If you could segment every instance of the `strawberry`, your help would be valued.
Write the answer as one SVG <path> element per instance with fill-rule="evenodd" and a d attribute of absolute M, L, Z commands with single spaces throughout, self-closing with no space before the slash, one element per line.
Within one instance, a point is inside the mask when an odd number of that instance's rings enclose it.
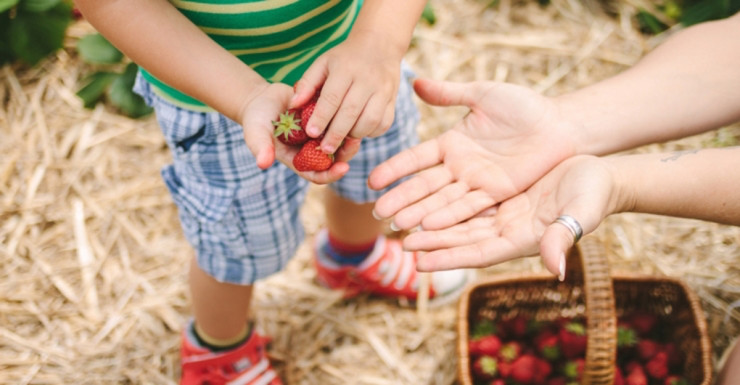
<path fill-rule="evenodd" d="M 561 351 L 565 357 L 570 359 L 582 356 L 585 354 L 586 349 L 587 339 L 585 327 L 582 323 L 573 321 L 567 324 L 559 330 L 559 336 L 561 347 Z"/>
<path fill-rule="evenodd" d="M 563 368 L 563 372 L 568 379 L 580 381 L 582 375 L 585 368 L 585 360 L 582 358 L 578 358 L 571 361 L 566 362 Z"/>
<path fill-rule="evenodd" d="M 552 371 L 550 363 L 531 354 L 523 354 L 511 363 L 511 372 L 509 378 L 520 384 L 543 384 Z"/>
<path fill-rule="evenodd" d="M 536 370 L 536 358 L 531 355 L 522 355 L 512 362 L 512 368 L 510 378 L 515 381 L 522 384 L 531 384 L 533 383 Z"/>
<path fill-rule="evenodd" d="M 566 378 L 561 376 L 557 376 L 559 377 L 551 377 L 551 378 L 547 380 L 546 385 L 567 385 L 567 383 L 568 383 Z"/>
<path fill-rule="evenodd" d="M 511 341 L 504 344 L 501 348 L 499 352 L 499 357 L 503 361 L 508 362 L 512 362 L 520 356 L 522 352 L 522 345 L 515 341 Z"/>
<path fill-rule="evenodd" d="M 301 113 L 300 118 L 303 123 L 305 130 L 305 125 L 307 125 L 310 119 L 314 112 L 318 98 L 318 96 L 314 96 L 310 101 L 301 107 Z"/>
<path fill-rule="evenodd" d="M 302 120 L 297 118 L 300 113 L 300 109 L 290 109 L 287 111 L 280 114 L 278 121 L 273 121 L 272 123 L 275 128 L 273 134 L 278 140 L 287 145 L 296 146 L 303 144 L 309 139 L 304 129 L 299 124 Z"/>
<path fill-rule="evenodd" d="M 644 361 L 648 361 L 652 358 L 661 350 L 661 346 L 656 342 L 652 340 L 648 339 L 644 339 L 637 342 L 636 349 L 638 357 Z"/>
<path fill-rule="evenodd" d="M 293 163 L 294 167 L 299 171 L 324 171 L 330 168 L 334 161 L 334 155 L 324 153 L 320 147 L 321 141 L 316 139 L 312 139 L 303 144 L 303 145 L 299 152 L 294 156 Z"/>
<path fill-rule="evenodd" d="M 682 377 L 675 375 L 671 375 L 667 377 L 666 377 L 664 381 L 664 385 L 689 385 L 689 382 Z"/>
<path fill-rule="evenodd" d="M 496 356 L 501 348 L 502 344 L 500 340 L 496 335 L 490 335 L 471 340 L 469 343 L 469 350 L 471 355 L 485 355 Z"/>
<path fill-rule="evenodd" d="M 489 384 L 492 385 L 506 385 L 505 381 L 504 380 L 499 378 L 500 379 L 495 379 Z"/>
<path fill-rule="evenodd" d="M 644 371 L 641 366 L 637 365 L 638 366 L 634 366 L 625 379 L 625 385 L 647 385 L 648 381 Z"/>
<path fill-rule="evenodd" d="M 663 351 L 667 354 L 668 358 L 668 364 L 669 368 L 673 368 L 680 367 L 683 361 L 682 353 L 681 353 L 673 342 L 669 342 L 663 345 Z"/>
<path fill-rule="evenodd" d="M 668 355 L 664 352 L 659 352 L 645 364 L 645 370 L 650 377 L 656 379 L 661 380 L 667 377 L 669 373 L 668 366 Z"/>
<path fill-rule="evenodd" d="M 473 372 L 476 378 L 483 379 L 492 379 L 498 374 L 497 361 L 495 358 L 487 355 L 482 356 L 477 358 L 473 363 Z"/>
<path fill-rule="evenodd" d="M 622 371 L 619 367 L 615 366 L 614 371 L 613 385 L 623 385 L 625 384 L 625 380 Z"/>
<path fill-rule="evenodd" d="M 653 314 L 645 312 L 635 312 L 628 317 L 628 321 L 637 332 L 641 336 L 645 336 L 649 335 L 658 321 L 658 317 Z"/>
<path fill-rule="evenodd" d="M 512 368 L 512 363 L 503 360 L 499 360 L 498 363 L 498 369 L 499 373 L 502 378 L 508 378 L 511 376 Z"/>
<path fill-rule="evenodd" d="M 503 328 L 509 336 L 517 338 L 522 338 L 526 336 L 529 328 L 529 320 L 527 317 L 520 315 L 514 317 L 503 322 Z"/>
<path fill-rule="evenodd" d="M 550 361 L 554 361 L 558 359 L 560 355 L 559 341 L 558 336 L 551 332 L 547 331 L 539 335 L 535 340 L 536 347 L 537 351 L 541 356 Z"/>

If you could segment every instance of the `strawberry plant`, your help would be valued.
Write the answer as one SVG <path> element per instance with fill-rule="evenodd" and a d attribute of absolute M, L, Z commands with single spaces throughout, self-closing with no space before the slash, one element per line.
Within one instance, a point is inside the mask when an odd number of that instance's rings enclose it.
<path fill-rule="evenodd" d="M 77 91 L 77 96 L 81 98 L 86 108 L 93 108 L 99 101 L 107 100 L 120 111 L 129 117 L 136 118 L 148 115 L 153 111 L 139 95 L 135 94 L 132 90 L 138 69 L 137 65 L 129 60 L 116 48 L 101 35 L 96 33 L 82 37 L 77 44 L 77 49 L 82 59 L 93 67 L 94 71 L 84 80 L 84 85 Z"/>
<path fill-rule="evenodd" d="M 73 14 L 71 1 L 65 0 L 0 0 L 0 65 L 19 62 L 33 66 L 49 55 L 62 48 L 66 31 L 73 19 Z"/>

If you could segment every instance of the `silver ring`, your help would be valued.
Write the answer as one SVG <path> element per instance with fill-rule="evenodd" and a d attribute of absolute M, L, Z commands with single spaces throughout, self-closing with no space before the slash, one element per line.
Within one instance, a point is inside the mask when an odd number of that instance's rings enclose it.
<path fill-rule="evenodd" d="M 571 231 L 574 237 L 574 244 L 578 242 L 581 238 L 583 234 L 583 230 L 580 224 L 576 219 L 569 215 L 561 215 L 552 223 L 560 223 Z"/>

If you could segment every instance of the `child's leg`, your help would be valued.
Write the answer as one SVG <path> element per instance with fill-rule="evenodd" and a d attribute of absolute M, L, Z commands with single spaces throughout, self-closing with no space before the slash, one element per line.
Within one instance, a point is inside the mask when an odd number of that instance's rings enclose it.
<path fill-rule="evenodd" d="M 404 297 L 412 300 L 416 299 L 421 285 L 420 276 L 416 269 L 417 254 L 403 251 L 400 240 L 387 238 L 382 233 L 384 224 L 373 217 L 372 212 L 374 201 L 384 192 L 369 190 L 366 181 L 370 172 L 378 163 L 419 142 L 416 133 L 418 113 L 412 99 L 413 92 L 408 82 L 403 78 L 399 88 L 393 124 L 385 134 L 376 138 L 365 138 L 359 151 L 350 162 L 350 169 L 347 174 L 328 189 L 325 202 L 327 228 L 316 236 L 316 254 L 315 263 L 318 281 L 327 287 L 344 290 L 347 297 L 363 292 L 390 297 Z M 430 297 L 437 304 L 456 298 L 467 281 L 469 275 L 465 271 L 457 270 L 430 274 Z"/>
<path fill-rule="evenodd" d="M 195 322 L 196 332 L 203 341 L 212 347 L 225 347 L 232 346 L 246 339 L 249 332 L 248 323 L 249 312 L 252 290 L 252 285 L 238 285 L 219 282 L 205 272 L 198 266 L 195 258 L 193 258 L 190 269 L 189 279 L 191 298 Z"/>
<path fill-rule="evenodd" d="M 378 235 L 380 235 L 383 229 L 383 223 L 375 219 L 372 214 L 374 203 L 356 203 L 350 200 L 343 198 L 331 189 L 325 189 L 325 204 L 327 227 L 329 234 L 341 243 L 352 245 L 360 245 L 374 243 Z"/>

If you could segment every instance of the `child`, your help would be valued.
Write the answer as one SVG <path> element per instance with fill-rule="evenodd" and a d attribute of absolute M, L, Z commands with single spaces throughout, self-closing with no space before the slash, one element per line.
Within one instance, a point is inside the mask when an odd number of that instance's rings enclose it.
<path fill-rule="evenodd" d="M 331 288 L 344 290 L 348 297 L 362 292 L 414 299 L 418 292 L 415 254 L 402 251 L 399 241 L 381 235 L 382 223 L 372 217 L 372 203 L 380 194 L 366 188 L 367 175 L 376 164 L 416 143 L 415 128 L 418 117 L 407 80 L 409 70 L 398 70 L 425 2 L 418 0 L 408 2 L 343 0 L 321 2 L 306 0 L 248 1 L 78 0 L 77 5 L 89 22 L 142 68 L 135 88 L 156 111 L 157 118 L 173 155 L 173 163 L 161 172 L 177 206 L 184 231 L 197 254 L 191 265 L 190 287 L 195 319 L 183 332 L 181 384 L 221 383 L 270 384 L 281 383 L 264 354 L 264 340 L 248 323 L 252 283 L 281 270 L 305 237 L 298 213 L 310 182 L 331 183 L 326 202 L 327 228 L 317 236 L 315 263 L 319 282 Z M 309 135 L 316 137 L 325 133 L 321 148 L 329 154 L 338 149 L 336 162 L 328 171 L 296 173 L 290 162 L 295 153 L 272 139 L 272 122 L 284 110 L 301 105 L 322 89 L 313 117 L 307 122 Z M 453 298 L 468 278 L 462 270 L 432 274 L 431 297 L 438 300 Z"/>

